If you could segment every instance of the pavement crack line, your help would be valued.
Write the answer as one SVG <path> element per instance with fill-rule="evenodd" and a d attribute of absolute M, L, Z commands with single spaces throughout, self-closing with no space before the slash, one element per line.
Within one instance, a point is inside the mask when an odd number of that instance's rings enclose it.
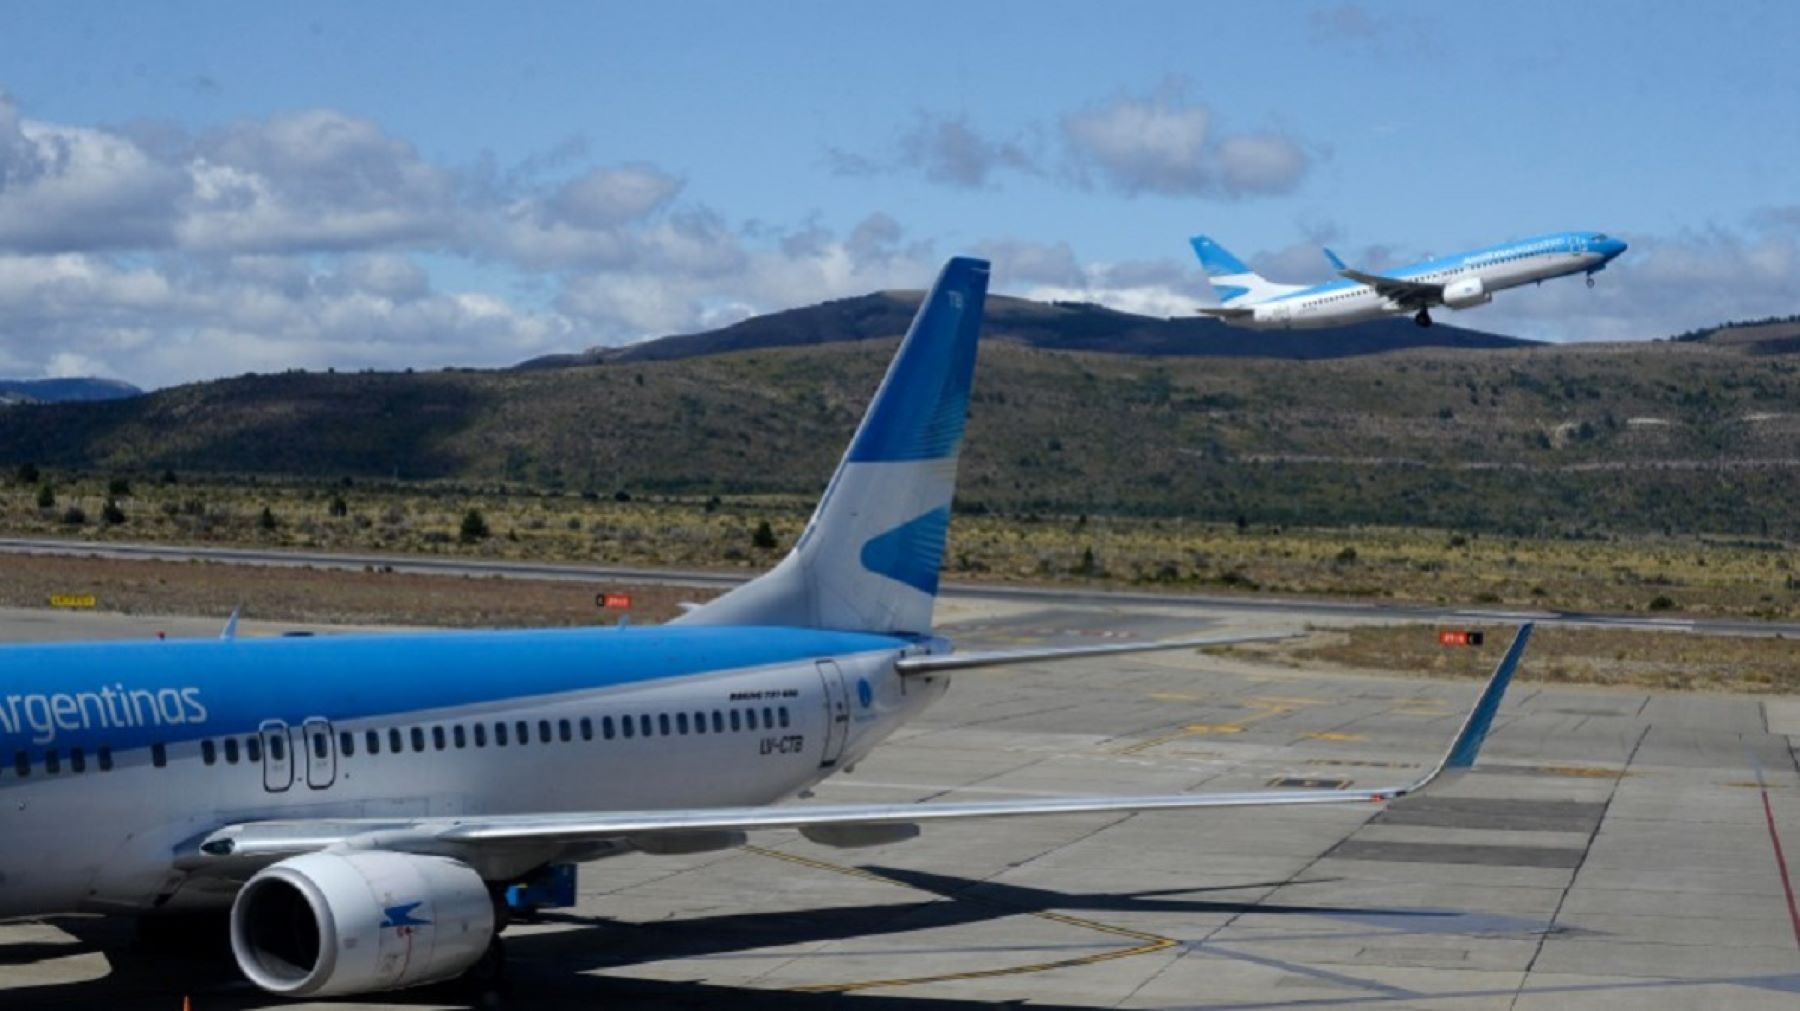
<path fill-rule="evenodd" d="M 1610 811 L 1619 786 L 1627 775 L 1652 726 L 1646 725 L 1639 733 L 1613 782 L 1600 812 L 1582 847 L 1580 860 L 1571 871 L 1543 933 L 1539 935 L 1530 959 L 1520 975 L 1519 982 L 1508 1005 L 1509 1009 L 1516 1008 L 1519 1000 L 1524 994 L 1531 975 L 1546 943 L 1554 933 L 1563 909 Z"/>

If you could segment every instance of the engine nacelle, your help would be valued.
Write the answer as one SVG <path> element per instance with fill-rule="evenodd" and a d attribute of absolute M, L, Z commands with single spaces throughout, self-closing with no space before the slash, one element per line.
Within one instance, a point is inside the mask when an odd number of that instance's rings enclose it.
<path fill-rule="evenodd" d="M 449 858 L 374 851 L 345 853 L 313 853 L 284 860 L 259 872 L 240 890 L 231 911 L 231 945 L 239 967 L 251 981 L 268 991 L 292 997 L 349 995 L 425 984 L 458 976 L 480 961 L 496 934 L 495 911 L 488 887 L 472 868 Z"/>
<path fill-rule="evenodd" d="M 1445 305 L 1453 309 L 1463 309 L 1492 301 L 1492 293 L 1485 290 L 1481 277 L 1470 277 L 1453 282 L 1445 286 L 1443 292 L 1443 300 Z"/>

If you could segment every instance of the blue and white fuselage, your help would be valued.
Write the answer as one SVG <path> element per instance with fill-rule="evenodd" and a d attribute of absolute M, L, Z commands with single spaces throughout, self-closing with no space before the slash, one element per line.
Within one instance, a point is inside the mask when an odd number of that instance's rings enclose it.
<path fill-rule="evenodd" d="M 346 820 L 760 805 L 791 797 L 857 758 L 945 690 L 943 677 L 901 684 L 893 661 L 925 647 L 911 638 L 793 628 L 628 628 L 23 646 L 6 649 L 4 691 L 0 695 L 0 826 L 0 917 L 52 910 L 131 911 L 228 903 L 236 889 L 179 874 L 172 858 L 221 825 L 277 819 Z M 519 874 L 554 854 L 532 853 L 519 866 L 491 868 L 497 880 Z"/>
<path fill-rule="evenodd" d="M 1340 326 L 1400 313 L 1412 313 L 1422 326 L 1430 323 L 1429 309 L 1440 306 L 1462 310 L 1489 302 L 1497 291 L 1573 274 L 1593 275 L 1627 249 L 1625 242 L 1598 232 L 1559 232 L 1421 261 L 1378 274 L 1351 269 L 1327 249 L 1326 254 L 1342 277 L 1314 286 L 1283 285 L 1268 281 L 1209 238 L 1197 235 L 1190 241 L 1222 304 L 1198 310 L 1236 326 L 1258 329 L 1293 329 Z"/>

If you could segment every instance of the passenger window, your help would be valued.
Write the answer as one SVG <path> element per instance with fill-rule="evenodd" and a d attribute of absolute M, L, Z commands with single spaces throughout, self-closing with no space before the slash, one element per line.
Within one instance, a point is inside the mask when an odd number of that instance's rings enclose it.
<path fill-rule="evenodd" d="M 520 745 L 525 745 L 530 743 L 530 735 L 529 724 L 525 721 L 520 720 L 515 723 L 516 738 Z"/>
<path fill-rule="evenodd" d="M 773 710 L 769 707 L 764 707 L 762 711 L 763 715 L 763 725 L 764 729 L 774 729 L 775 725 Z"/>
<path fill-rule="evenodd" d="M 29 755 L 23 751 L 15 753 L 14 760 L 14 765 L 16 773 L 21 777 L 29 777 L 31 770 L 31 766 Z"/>
<path fill-rule="evenodd" d="M 404 751 L 404 745 L 401 731 L 397 728 L 390 728 L 389 733 L 389 749 L 391 753 L 398 754 Z"/>
<path fill-rule="evenodd" d="M 465 728 L 460 724 L 452 726 L 452 739 L 455 748 L 462 749 L 467 746 L 467 742 Z"/>
<path fill-rule="evenodd" d="M 324 732 L 315 732 L 312 736 L 313 755 L 318 759 L 323 760 L 329 756 L 329 738 Z"/>
<path fill-rule="evenodd" d="M 742 730 L 741 722 L 740 711 L 734 709 L 730 711 L 729 717 L 730 723 L 730 729 L 734 732 Z"/>
<path fill-rule="evenodd" d="M 111 771 L 113 768 L 112 754 L 110 746 L 103 745 L 98 748 L 97 753 L 98 766 L 101 771 Z"/>
<path fill-rule="evenodd" d="M 431 732 L 434 749 L 440 751 L 444 750 L 446 746 L 446 735 L 443 727 L 440 725 L 431 728 Z"/>
<path fill-rule="evenodd" d="M 591 718 L 587 717 L 582 717 L 579 722 L 581 737 L 585 741 L 591 741 L 593 738 L 593 726 Z"/>
<path fill-rule="evenodd" d="M 650 714 L 643 714 L 639 716 L 639 727 L 642 737 L 650 737 L 653 733 L 652 720 Z"/>
<path fill-rule="evenodd" d="M 214 765 L 216 761 L 216 746 L 212 740 L 203 740 L 201 743 L 201 752 L 204 764 L 208 766 Z"/>
<path fill-rule="evenodd" d="M 706 717 L 704 712 L 696 712 L 694 715 L 694 729 L 696 734 L 704 734 L 706 731 Z"/>
<path fill-rule="evenodd" d="M 82 773 L 86 771 L 86 764 L 84 752 L 82 748 L 72 748 L 70 755 L 70 766 L 72 771 L 76 773 Z"/>
<path fill-rule="evenodd" d="M 684 712 L 676 714 L 677 733 L 686 736 L 689 732 L 688 714 Z"/>
<path fill-rule="evenodd" d="M 274 736 L 269 739 L 269 753 L 271 760 L 279 762 L 284 760 L 286 749 L 286 736 Z"/>
<path fill-rule="evenodd" d="M 44 761 L 46 774 L 55 774 L 60 772 L 60 758 L 59 754 L 55 749 L 46 751 Z"/>
<path fill-rule="evenodd" d="M 351 732 L 345 731 L 340 733 L 340 751 L 344 757 L 353 757 L 355 753 L 355 740 L 354 736 Z"/>
<path fill-rule="evenodd" d="M 239 746 L 236 738 L 226 738 L 223 742 L 223 750 L 226 762 L 232 765 L 238 764 L 239 758 Z"/>
<path fill-rule="evenodd" d="M 634 720 L 629 716 L 624 716 L 620 719 L 624 738 L 629 739 L 634 737 Z"/>
<path fill-rule="evenodd" d="M 750 708 L 745 711 L 745 717 L 748 730 L 758 730 L 757 715 L 755 708 Z"/>
<path fill-rule="evenodd" d="M 378 755 L 380 752 L 380 735 L 378 731 L 370 730 L 365 733 L 365 742 L 367 753 L 371 755 Z"/>
<path fill-rule="evenodd" d="M 572 732 L 570 720 L 564 719 L 558 721 L 558 736 L 560 741 L 567 743 L 572 740 Z"/>
<path fill-rule="evenodd" d="M 712 713 L 712 729 L 714 733 L 724 733 L 724 721 L 722 713 L 715 709 Z"/>
<path fill-rule="evenodd" d="M 538 723 L 539 739 L 540 743 L 548 744 L 552 742 L 552 734 L 550 721 L 541 719 Z"/>
<path fill-rule="evenodd" d="M 508 726 L 503 722 L 497 722 L 494 727 L 494 738 L 496 747 L 504 747 L 508 745 Z"/>
<path fill-rule="evenodd" d="M 783 729 L 789 728 L 790 724 L 789 711 L 786 705 L 778 708 L 777 713 L 779 717 L 779 726 Z"/>
<path fill-rule="evenodd" d="M 665 713 L 658 714 L 658 723 L 659 733 L 664 736 L 669 736 L 671 733 L 671 723 L 669 714 Z"/>
<path fill-rule="evenodd" d="M 473 725 L 473 731 L 474 743 L 477 748 L 484 748 L 487 743 L 486 724 L 477 723 Z"/>
<path fill-rule="evenodd" d="M 151 753 L 153 766 L 157 768 L 164 768 L 167 764 L 167 752 L 164 743 L 154 743 L 151 747 Z M 23 759 L 22 753 L 20 758 Z"/>
<path fill-rule="evenodd" d="M 245 753 L 248 762 L 261 762 L 261 742 L 259 737 L 252 736 L 245 739 Z"/>
<path fill-rule="evenodd" d="M 425 744 L 423 728 L 417 727 L 410 728 L 410 734 L 413 752 L 423 752 L 425 749 Z"/>
<path fill-rule="evenodd" d="M 614 739 L 615 731 L 613 718 L 609 715 L 602 718 L 601 725 L 603 739 L 610 740 Z"/>

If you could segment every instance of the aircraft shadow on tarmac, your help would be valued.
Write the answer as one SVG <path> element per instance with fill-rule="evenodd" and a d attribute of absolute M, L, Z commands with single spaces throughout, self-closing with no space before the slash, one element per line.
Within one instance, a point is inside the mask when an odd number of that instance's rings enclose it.
<path fill-rule="evenodd" d="M 1460 915 L 1452 911 L 1268 904 L 1251 901 L 1178 898 L 1213 891 L 1257 891 L 1295 882 L 1250 883 L 1210 889 L 1165 889 L 1118 893 L 1069 893 L 887 867 L 864 867 L 865 871 L 928 895 L 922 901 L 829 907 L 812 910 L 724 914 L 638 924 L 597 917 L 547 913 L 538 921 L 565 929 L 507 935 L 511 982 L 504 993 L 473 994 L 465 988 L 442 986 L 365 997 L 351 1002 L 404 1007 L 541 1008 L 728 1006 L 754 1009 L 828 1007 L 853 999 L 857 1007 L 954 1009 L 992 1006 L 992 1001 L 789 991 L 587 974 L 676 959 L 719 957 L 791 945 L 824 943 L 977 924 L 1035 912 L 1254 914 L 1368 918 Z M 0 968 L 93 952 L 105 953 L 112 972 L 102 979 L 8 990 L 3 995 L 7 1011 L 98 1007 L 174 1011 L 183 995 L 192 995 L 194 1011 L 232 1011 L 283 1006 L 283 1002 L 251 987 L 235 970 L 220 922 L 169 931 L 150 942 L 136 937 L 130 923 L 116 920 L 72 919 L 56 923 L 75 940 L 64 945 L 33 941 L 0 946 Z M 997 963 L 1025 956 L 1024 950 L 1000 947 Z M 929 956 L 935 950 L 970 951 L 961 945 L 951 949 L 908 949 L 908 956 Z"/>

